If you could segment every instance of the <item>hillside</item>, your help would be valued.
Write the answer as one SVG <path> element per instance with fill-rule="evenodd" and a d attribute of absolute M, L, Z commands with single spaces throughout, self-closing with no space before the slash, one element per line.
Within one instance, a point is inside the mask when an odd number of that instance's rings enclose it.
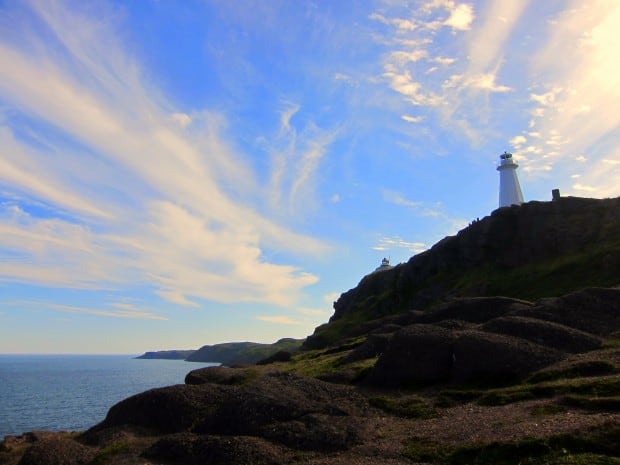
<path fill-rule="evenodd" d="M 450 298 L 470 296 L 492 296 L 497 295 L 532 300 L 544 297 L 559 296 L 578 289 L 591 286 L 613 286 L 620 283 L 620 198 L 608 199 L 593 199 L 566 197 L 550 202 L 529 202 L 522 205 L 495 210 L 491 215 L 473 223 L 453 236 L 446 237 L 430 249 L 391 269 L 365 276 L 356 287 L 342 294 L 334 305 L 335 312 L 328 323 L 317 328 L 304 345 L 305 349 L 320 348 L 335 343 L 340 339 L 359 333 L 358 326 L 367 321 L 413 310 L 423 310 Z"/>
<path fill-rule="evenodd" d="M 290 338 L 283 338 L 272 344 L 266 344 L 251 342 L 240 342 L 224 343 L 212 345 L 206 345 L 197 350 L 187 357 L 186 361 L 197 362 L 207 362 L 220 363 L 228 366 L 235 365 L 252 364 L 269 357 L 280 351 L 295 352 L 299 349 L 303 341 Z"/>

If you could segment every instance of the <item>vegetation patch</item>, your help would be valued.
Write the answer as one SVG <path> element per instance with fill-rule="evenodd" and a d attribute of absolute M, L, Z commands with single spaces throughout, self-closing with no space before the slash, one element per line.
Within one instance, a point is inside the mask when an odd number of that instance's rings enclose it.
<path fill-rule="evenodd" d="M 620 411 L 620 395 L 603 397 L 594 397 L 578 395 L 567 395 L 562 398 L 561 403 L 568 406 L 597 411 Z"/>
<path fill-rule="evenodd" d="M 551 381 L 561 379 L 568 379 L 582 377 L 589 377 L 607 375 L 613 373 L 615 370 L 615 365 L 609 361 L 601 360 L 593 360 L 595 361 L 582 362 L 562 370 L 547 370 L 539 372 L 530 377 L 529 382 L 536 383 L 547 381 Z"/>
<path fill-rule="evenodd" d="M 402 454 L 413 461 L 441 465 L 597 465 L 620 465 L 620 425 L 606 425 L 593 432 L 584 435 L 566 434 L 545 438 L 530 438 L 519 441 L 496 442 L 481 444 L 472 444 L 454 448 L 448 448 L 441 444 L 423 439 L 413 438 L 404 442 Z"/>
<path fill-rule="evenodd" d="M 474 401 L 480 398 L 485 392 L 481 390 L 467 389 L 445 389 L 440 391 L 436 399 L 435 404 L 438 407 L 450 407 Z"/>
<path fill-rule="evenodd" d="M 447 456 L 447 450 L 445 446 L 435 442 L 424 439 L 413 438 L 405 441 L 402 455 L 416 463 L 428 463 L 439 464 L 443 463 Z"/>
<path fill-rule="evenodd" d="M 377 396 L 369 399 L 369 403 L 373 406 L 382 410 L 400 417 L 416 419 L 427 419 L 437 416 L 436 410 L 423 399 L 417 396 L 408 396 L 397 398 L 385 396 Z"/>
<path fill-rule="evenodd" d="M 545 404 L 536 406 L 531 409 L 530 412 L 533 416 L 541 416 L 552 415 L 562 413 L 567 411 L 567 407 L 553 402 Z"/>
<path fill-rule="evenodd" d="M 105 447 L 99 450 L 94 458 L 91 463 L 91 465 L 102 465 L 108 463 L 113 463 L 112 460 L 119 455 L 125 453 L 129 452 L 131 448 L 129 443 L 124 441 L 121 441 L 112 443 Z"/>

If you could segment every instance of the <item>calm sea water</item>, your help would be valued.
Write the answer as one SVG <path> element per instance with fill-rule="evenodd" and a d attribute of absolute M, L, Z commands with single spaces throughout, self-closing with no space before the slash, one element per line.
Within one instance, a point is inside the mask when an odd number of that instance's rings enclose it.
<path fill-rule="evenodd" d="M 128 355 L 0 355 L 0 440 L 7 435 L 14 435 L 33 430 L 62 430 L 77 431 L 86 429 L 104 419 L 109 408 L 119 401 L 134 394 L 153 388 L 183 383 L 185 375 L 192 370 L 213 364 L 193 363 L 175 360 L 137 360 Z"/>

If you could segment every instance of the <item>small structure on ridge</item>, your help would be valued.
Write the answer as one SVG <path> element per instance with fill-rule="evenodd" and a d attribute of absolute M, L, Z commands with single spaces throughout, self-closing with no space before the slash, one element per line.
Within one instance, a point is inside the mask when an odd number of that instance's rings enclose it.
<path fill-rule="evenodd" d="M 390 262 L 388 258 L 383 258 L 380 266 L 376 268 L 373 272 L 374 273 L 387 270 L 393 268 L 393 267 L 391 264 L 390 266 Z"/>

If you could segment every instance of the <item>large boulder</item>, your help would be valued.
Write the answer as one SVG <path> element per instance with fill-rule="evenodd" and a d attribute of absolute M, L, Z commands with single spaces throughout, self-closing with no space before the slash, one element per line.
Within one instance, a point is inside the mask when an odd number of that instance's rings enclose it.
<path fill-rule="evenodd" d="M 255 368 L 245 367 L 232 368 L 221 366 L 213 366 L 190 371 L 185 378 L 185 384 L 198 385 L 210 383 L 222 385 L 242 385 L 254 379 L 258 376 L 258 372 Z"/>
<path fill-rule="evenodd" d="M 589 288 L 560 297 L 541 299 L 534 307 L 518 309 L 513 315 L 530 316 L 555 322 L 586 332 L 604 336 L 620 330 L 620 289 L 612 288 Z"/>
<path fill-rule="evenodd" d="M 26 451 L 20 460 L 19 465 L 86 465 L 92 462 L 95 455 L 95 450 L 79 443 L 72 439 L 67 437 L 54 437 L 37 441 L 29 448 Z"/>
<path fill-rule="evenodd" d="M 281 447 L 260 438 L 245 436 L 199 436 L 187 433 L 182 433 L 163 437 L 141 454 L 145 458 L 188 465 L 201 465 L 207 463 L 211 465 L 248 464 L 257 465 L 276 465 L 290 463 Z"/>
<path fill-rule="evenodd" d="M 449 380 L 452 363 L 454 337 L 451 330 L 434 325 L 416 324 L 402 329 L 394 333 L 384 352 L 379 358 L 367 381 L 370 385 L 383 386 L 393 386 L 427 384 Z"/>
<path fill-rule="evenodd" d="M 165 434 L 180 433 L 204 435 L 249 436 L 268 439 L 295 448 L 313 448 L 325 440 L 324 449 L 335 450 L 349 447 L 360 437 L 363 426 L 358 417 L 367 407 L 367 401 L 350 386 L 341 386 L 310 378 L 273 372 L 241 385 L 206 383 L 198 385 L 180 385 L 151 390 L 122 401 L 111 408 L 105 420 L 85 433 L 84 439 L 91 443 L 102 444 L 101 438 L 107 437 L 107 433 L 124 427 L 136 432 L 136 427 L 142 428 L 145 434 Z M 218 374 L 222 370 L 211 370 Z M 337 435 L 334 428 L 340 431 Z"/>
<path fill-rule="evenodd" d="M 154 433 L 172 433 L 185 431 L 191 429 L 193 425 L 216 412 L 226 396 L 230 396 L 231 391 L 237 388 L 233 386 L 221 386 L 213 384 L 201 385 L 178 385 L 154 389 L 132 396 L 118 403 L 111 407 L 104 421 L 93 427 L 84 434 L 85 440 L 95 443 L 99 442 L 99 437 L 105 434 L 105 430 L 116 427 L 127 425 L 144 428 Z"/>
<path fill-rule="evenodd" d="M 565 357 L 565 354 L 557 350 L 531 342 L 520 338 L 474 330 L 470 330 L 460 334 L 453 344 L 453 361 L 451 373 L 451 380 L 456 383 L 479 382 L 495 384 L 505 384 L 519 381 L 528 374 L 560 360 Z"/>
<path fill-rule="evenodd" d="M 600 347 L 602 343 L 601 339 L 591 334 L 557 323 L 531 318 L 511 316 L 492 319 L 481 327 L 484 331 L 518 337 L 528 340 L 535 343 L 570 353 L 581 353 L 596 349 Z"/>
<path fill-rule="evenodd" d="M 525 309 L 532 307 L 532 303 L 527 301 L 511 298 L 498 296 L 496 297 L 482 297 L 460 298 L 441 304 L 431 311 L 428 312 L 418 318 L 420 323 L 435 323 L 447 320 L 458 320 L 475 323 L 482 323 L 509 313 Z"/>
<path fill-rule="evenodd" d="M 366 359 L 377 357 L 384 352 L 392 338 L 392 334 L 370 334 L 364 342 L 364 343 L 354 349 L 341 360 L 341 364 L 347 364 Z"/>

